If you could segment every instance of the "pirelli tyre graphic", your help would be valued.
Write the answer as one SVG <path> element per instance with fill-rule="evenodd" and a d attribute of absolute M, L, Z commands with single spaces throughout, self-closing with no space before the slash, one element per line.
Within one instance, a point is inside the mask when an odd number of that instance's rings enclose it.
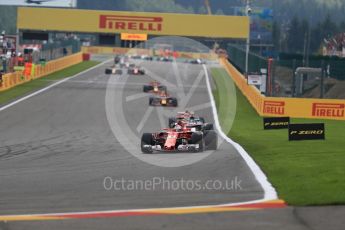
<path fill-rule="evenodd" d="M 288 129 L 290 122 L 290 118 L 288 117 L 267 117 L 263 119 L 263 125 L 265 130 L 276 129 Z"/>
<path fill-rule="evenodd" d="M 310 124 L 290 124 L 289 127 L 289 141 L 293 141 L 312 140 L 324 140 L 325 138 L 325 127 L 324 123 L 316 123 Z"/>

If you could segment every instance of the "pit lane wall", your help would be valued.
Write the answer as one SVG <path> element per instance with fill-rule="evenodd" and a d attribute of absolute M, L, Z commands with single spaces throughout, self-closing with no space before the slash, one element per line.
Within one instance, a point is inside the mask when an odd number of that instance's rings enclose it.
<path fill-rule="evenodd" d="M 92 46 L 86 46 L 81 48 L 83 53 L 98 54 L 120 54 L 141 55 L 146 55 L 155 56 L 153 55 L 162 56 L 167 56 L 164 52 L 164 51 L 148 49 L 134 48 L 126 48 L 114 47 Z M 175 54 L 178 58 L 194 59 L 198 59 L 217 60 L 218 56 L 214 53 L 213 52 L 207 53 L 202 53 L 182 52 L 176 51 Z M 170 53 L 168 56 L 171 55 Z"/>
<path fill-rule="evenodd" d="M 43 77 L 47 75 L 63 69 L 82 62 L 83 60 L 83 56 L 82 52 L 80 52 L 75 54 L 67 56 L 62 58 L 47 62 L 45 65 L 32 65 L 32 69 L 30 74 L 25 73 L 25 71 L 18 71 L 11 73 L 6 74 L 2 76 L 2 79 L 0 79 L 0 92 L 11 88 L 35 79 Z"/>
<path fill-rule="evenodd" d="M 250 103 L 260 116 L 270 117 L 271 116 L 288 116 L 294 118 L 328 119 L 337 120 L 345 120 L 345 100 L 329 99 L 318 99 L 296 98 L 288 98 L 266 97 L 262 95 L 256 87 L 247 84 L 247 81 L 243 75 L 225 58 L 221 58 L 220 62 L 225 69 L 232 78 L 239 89 L 243 93 Z"/>

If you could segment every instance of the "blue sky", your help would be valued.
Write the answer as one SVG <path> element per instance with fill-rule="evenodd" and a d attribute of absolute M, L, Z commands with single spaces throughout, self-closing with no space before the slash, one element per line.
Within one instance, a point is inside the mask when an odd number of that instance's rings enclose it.
<path fill-rule="evenodd" d="M 50 2 L 45 2 L 39 5 L 33 4 L 28 4 L 31 6 L 48 6 L 55 7 L 53 6 L 62 7 L 70 7 L 70 5 L 71 1 L 76 2 L 76 0 L 54 0 Z M 29 5 L 25 3 L 25 0 L 0 0 L 0 5 Z"/>

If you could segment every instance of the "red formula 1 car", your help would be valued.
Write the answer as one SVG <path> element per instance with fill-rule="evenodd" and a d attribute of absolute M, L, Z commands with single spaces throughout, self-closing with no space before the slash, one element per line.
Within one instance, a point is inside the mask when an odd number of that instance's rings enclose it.
<path fill-rule="evenodd" d="M 178 106 L 178 102 L 177 98 L 173 97 L 170 97 L 168 93 L 166 91 L 162 91 L 156 96 L 151 96 L 149 99 L 149 105 L 152 106 L 161 106 L 172 107 L 176 107 Z"/>
<path fill-rule="evenodd" d="M 164 91 L 165 92 L 167 92 L 167 87 L 163 85 L 162 86 L 159 82 L 155 81 L 152 81 L 154 82 L 150 82 L 148 85 L 144 85 L 143 88 L 143 92 L 148 93 L 160 94 L 160 93 Z"/>
<path fill-rule="evenodd" d="M 204 118 L 203 117 L 195 116 L 194 112 L 184 111 L 186 112 L 179 112 L 176 117 L 170 117 L 169 120 L 168 124 L 170 128 L 172 128 L 178 123 L 176 122 L 182 121 L 182 125 L 183 124 L 188 127 L 193 127 L 200 131 L 213 130 L 213 124 L 211 123 L 206 123 Z"/>
<path fill-rule="evenodd" d="M 218 136 L 214 129 L 213 124 L 211 123 L 205 123 L 204 119 L 202 117 L 198 117 L 194 116 L 194 113 L 191 113 L 187 111 L 187 112 L 178 113 L 177 117 L 171 118 L 169 118 L 169 127 L 174 129 L 178 128 L 178 129 L 182 128 L 184 131 L 184 129 L 189 130 L 193 132 L 202 132 L 205 139 L 205 144 L 209 150 L 216 150 L 218 146 Z"/>
<path fill-rule="evenodd" d="M 174 152 L 181 151 L 186 152 L 190 151 L 195 152 L 200 152 L 204 151 L 207 146 L 205 144 L 205 140 L 204 136 L 202 132 L 194 132 L 190 129 L 164 129 L 163 131 L 156 133 L 143 133 L 141 141 L 141 149 L 143 153 L 152 153 L 155 151 Z"/>

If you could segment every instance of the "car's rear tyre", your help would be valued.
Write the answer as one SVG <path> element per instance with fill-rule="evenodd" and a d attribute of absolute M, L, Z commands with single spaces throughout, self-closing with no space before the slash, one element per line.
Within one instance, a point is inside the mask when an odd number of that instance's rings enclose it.
<path fill-rule="evenodd" d="M 153 86 L 148 85 L 144 85 L 143 88 L 143 92 L 148 92 L 152 90 L 153 90 Z"/>
<path fill-rule="evenodd" d="M 205 124 L 203 130 L 205 131 L 214 130 L 213 124 L 211 123 L 207 123 L 209 124 Z"/>
<path fill-rule="evenodd" d="M 142 135 L 141 142 L 141 149 L 142 153 L 149 154 L 153 153 L 152 149 L 146 148 L 143 146 L 148 145 L 152 145 L 150 146 L 154 145 L 154 142 L 153 137 L 151 133 L 145 133 Z"/>
<path fill-rule="evenodd" d="M 205 144 L 205 148 L 208 150 L 217 150 L 218 146 L 218 137 L 217 133 L 213 130 L 209 130 L 204 133 Z"/>
<path fill-rule="evenodd" d="M 198 148 L 197 152 L 203 152 L 205 148 L 205 144 L 203 134 L 201 133 L 192 133 L 191 140 L 191 144 L 199 144 L 199 150 Z"/>
<path fill-rule="evenodd" d="M 154 102 L 155 98 L 151 97 L 149 99 L 149 105 L 152 106 Z"/>
<path fill-rule="evenodd" d="M 163 92 L 167 92 L 167 87 L 165 86 L 159 86 L 158 89 Z"/>
<path fill-rule="evenodd" d="M 169 128 L 174 128 L 176 122 L 176 118 L 174 117 L 170 117 L 169 120 Z"/>
<path fill-rule="evenodd" d="M 178 106 L 178 102 L 176 98 L 172 98 L 171 101 L 171 103 L 173 107 L 177 107 Z"/>

